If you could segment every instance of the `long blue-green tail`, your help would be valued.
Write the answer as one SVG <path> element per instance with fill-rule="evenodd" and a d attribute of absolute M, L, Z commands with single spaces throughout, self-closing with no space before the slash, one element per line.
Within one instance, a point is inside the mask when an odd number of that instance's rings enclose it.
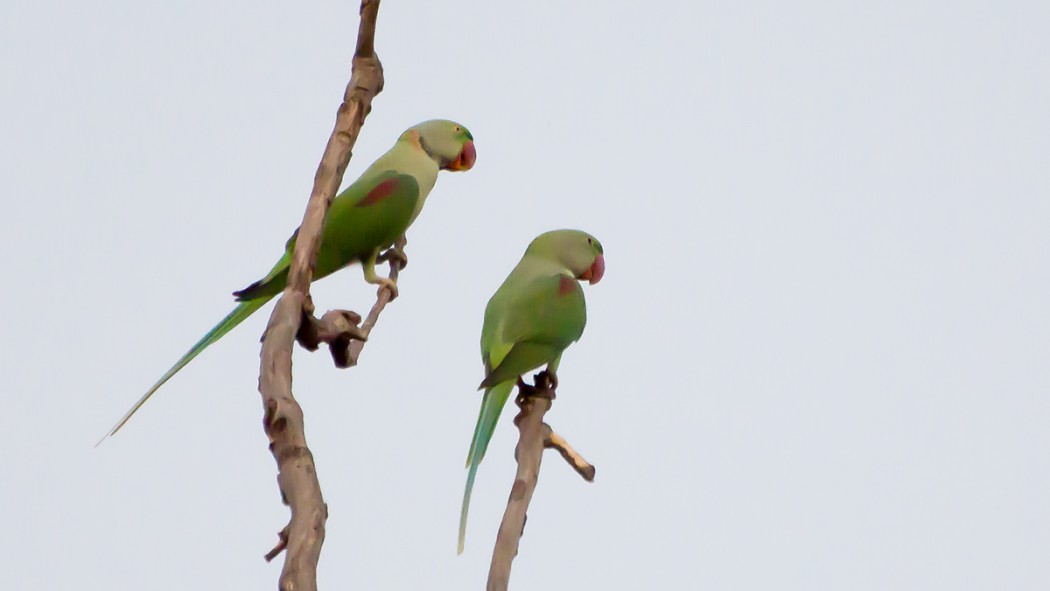
<path fill-rule="evenodd" d="M 514 379 L 496 385 L 486 390 L 484 395 L 482 404 L 467 459 L 468 473 L 462 507 L 459 527 L 458 548 L 457 554 L 462 554 L 464 547 L 467 518 L 472 490 L 478 467 L 485 454 L 501 412 L 515 384 Z"/>
<path fill-rule="evenodd" d="M 225 335 L 274 297 L 270 296 L 247 301 L 241 303 L 213 328 L 206 334 L 163 375 L 149 389 L 131 408 L 109 432 L 96 443 L 96 447 L 108 437 L 114 435 L 149 398 L 165 383 L 205 349 Z"/>

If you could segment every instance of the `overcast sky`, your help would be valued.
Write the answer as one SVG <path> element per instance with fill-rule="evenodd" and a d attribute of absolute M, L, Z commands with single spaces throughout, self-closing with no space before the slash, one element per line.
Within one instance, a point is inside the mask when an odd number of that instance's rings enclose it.
<path fill-rule="evenodd" d="M 547 455 L 512 578 L 513 589 L 953 590 L 1050 588 L 1050 108 L 1050 2 L 1016 2 L 432 2 L 387 0 L 380 11 L 376 45 L 387 75 L 346 174 L 351 181 L 409 125 L 434 117 L 457 119 L 476 136 L 478 163 L 468 174 L 443 173 L 409 237 L 410 266 L 355 369 L 335 370 L 327 354 L 296 351 L 294 381 L 330 513 L 319 573 L 321 589 L 481 589 L 514 471 L 512 412 L 506 412 L 477 480 L 465 555 L 454 554 L 464 463 L 480 399 L 479 337 L 484 305 L 534 235 L 560 226 L 589 230 L 605 244 L 606 279 L 587 289 L 589 323 L 582 340 L 565 353 L 550 423 L 598 467 L 596 482 L 587 485 L 555 455 Z M 270 589 L 281 567 L 261 560 L 287 521 L 260 418 L 258 347 L 269 305 L 176 376 L 113 440 L 91 446 L 165 369 L 233 306 L 229 293 L 264 275 L 299 222 L 345 85 L 357 28 L 357 2 L 13 2 L 0 3 L 0 233 L 8 262 L 3 286 L 3 409 L 6 450 L 0 504 L 5 585 L 13 589 Z M 367 310 L 375 297 L 355 267 L 315 285 L 317 307 Z"/>

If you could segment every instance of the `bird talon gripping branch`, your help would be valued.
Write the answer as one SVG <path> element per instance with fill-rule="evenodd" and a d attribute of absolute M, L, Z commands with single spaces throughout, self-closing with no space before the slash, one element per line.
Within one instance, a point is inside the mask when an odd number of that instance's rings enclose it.
<path fill-rule="evenodd" d="M 402 270 L 406 268 L 408 263 L 408 257 L 404 250 L 400 247 L 394 246 L 380 254 L 377 258 L 377 262 L 388 262 L 392 263 L 396 261 Z"/>
<path fill-rule="evenodd" d="M 546 370 L 534 377 L 534 382 L 537 386 L 539 388 L 550 393 L 550 399 L 554 400 L 556 390 L 558 386 L 558 379 L 556 373 L 550 370 Z M 546 382 L 546 387 L 541 386 L 542 382 Z"/>
<path fill-rule="evenodd" d="M 390 294 L 390 299 L 391 301 L 397 298 L 399 294 L 398 289 L 396 282 L 392 279 L 386 278 L 378 278 L 377 282 L 380 286 L 380 289 L 385 289 L 389 290 Z"/>

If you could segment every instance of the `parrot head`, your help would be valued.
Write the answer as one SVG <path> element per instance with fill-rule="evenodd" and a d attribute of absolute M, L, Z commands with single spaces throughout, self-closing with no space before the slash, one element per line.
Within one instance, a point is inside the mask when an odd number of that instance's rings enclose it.
<path fill-rule="evenodd" d="M 430 157 L 436 161 L 440 169 L 452 171 L 465 171 L 472 168 L 476 160 L 476 153 L 472 134 L 461 124 L 448 120 L 431 120 L 419 124 L 409 129 L 405 134 L 417 133 L 420 144 Z"/>
<path fill-rule="evenodd" d="M 534 239 L 527 249 L 527 253 L 555 260 L 569 269 L 577 280 L 586 280 L 592 284 L 598 283 L 604 275 L 605 265 L 602 246 L 598 240 L 589 234 L 576 230 L 557 230 L 544 233 Z"/>

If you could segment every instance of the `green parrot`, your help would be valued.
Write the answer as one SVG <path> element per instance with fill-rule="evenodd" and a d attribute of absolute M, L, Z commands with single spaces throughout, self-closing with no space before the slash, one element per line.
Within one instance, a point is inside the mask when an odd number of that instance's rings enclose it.
<path fill-rule="evenodd" d="M 403 131 L 393 147 L 373 163 L 361 176 L 334 199 L 326 217 L 313 277 L 317 280 L 353 263 L 361 263 L 366 282 L 390 288 L 393 297 L 397 295 L 396 283 L 388 278 L 376 276 L 375 266 L 379 252 L 402 236 L 419 214 L 429 193 L 435 184 L 439 170 L 466 171 L 473 167 L 477 158 L 472 135 L 464 126 L 449 120 L 430 120 Z M 285 288 L 297 234 L 297 229 L 285 244 L 285 252 L 266 276 L 234 294 L 239 304 L 174 364 L 131 408 L 106 436 L 114 435 L 146 401 L 167 381 L 204 350 L 225 335 Z"/>
<path fill-rule="evenodd" d="M 459 530 L 458 553 L 463 551 L 470 498 L 478 466 L 484 456 L 501 411 L 520 375 L 546 364 L 548 373 L 555 374 L 564 350 L 581 337 L 586 323 L 586 308 L 583 290 L 578 280 L 587 280 L 593 285 L 603 277 L 605 266 L 602 246 L 592 235 L 576 230 L 558 230 L 543 233 L 531 242 L 522 258 L 487 304 L 481 338 L 481 351 L 486 375 L 479 388 L 485 390 L 467 460 L 469 469 L 462 506 Z"/>

